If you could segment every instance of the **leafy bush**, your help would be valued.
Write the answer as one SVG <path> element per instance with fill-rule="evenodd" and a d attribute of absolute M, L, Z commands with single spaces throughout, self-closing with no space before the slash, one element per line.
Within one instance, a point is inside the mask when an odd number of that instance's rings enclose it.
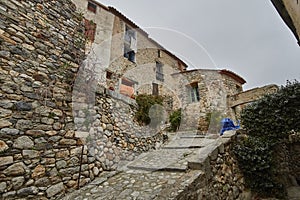
<path fill-rule="evenodd" d="M 181 109 L 177 109 L 179 110 L 176 110 L 172 113 L 170 114 L 169 119 L 170 124 L 171 122 L 170 131 L 175 131 L 173 132 L 177 131 L 180 125 L 181 119 Z"/>
<path fill-rule="evenodd" d="M 274 178 L 275 169 L 273 157 L 273 147 L 269 143 L 264 141 L 258 137 L 249 137 L 244 140 L 239 144 L 234 147 L 234 152 L 237 157 L 239 166 L 244 175 L 246 187 L 251 188 L 252 191 L 258 193 L 262 197 L 274 196 L 282 198 L 286 192 L 282 184 L 275 179 Z"/>
<path fill-rule="evenodd" d="M 161 105 L 163 105 L 163 100 L 165 99 L 161 96 L 156 96 L 144 94 L 141 94 L 136 96 L 136 101 L 138 105 L 138 109 L 136 113 L 135 114 L 135 118 L 138 122 L 138 123 L 142 125 L 146 125 L 150 124 L 151 120 L 151 119 L 149 116 L 149 111 L 152 106 L 156 104 Z"/>
<path fill-rule="evenodd" d="M 276 172 L 278 170 L 275 147 L 286 139 L 288 135 L 291 131 L 300 131 L 300 85 L 298 81 L 288 82 L 286 86 L 282 86 L 276 93 L 267 95 L 246 107 L 241 114 L 241 119 L 244 129 L 248 132 L 248 137 L 243 140 L 233 148 L 238 161 L 239 167 L 242 171 L 245 177 L 246 186 L 263 197 L 270 197 L 285 198 L 286 193 L 286 189 L 284 186 L 276 176 Z"/>
<path fill-rule="evenodd" d="M 249 135 L 254 136 L 266 137 L 270 139 L 274 139 L 285 138 L 291 130 L 298 131 L 300 130 L 300 83 L 297 81 L 292 82 L 287 82 L 287 85 L 280 88 L 277 93 L 267 95 L 258 101 L 253 103 L 242 111 L 241 116 L 243 126 L 247 131 Z"/>

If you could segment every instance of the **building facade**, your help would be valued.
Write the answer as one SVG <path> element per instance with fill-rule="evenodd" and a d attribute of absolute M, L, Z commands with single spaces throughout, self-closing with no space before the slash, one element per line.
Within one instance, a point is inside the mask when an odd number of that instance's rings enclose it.
<path fill-rule="evenodd" d="M 202 69 L 192 70 L 187 70 L 187 64 L 167 50 L 154 40 L 150 38 L 148 34 L 125 16 L 114 8 L 105 6 L 93 0 L 73 0 L 77 7 L 77 10 L 82 13 L 85 19 L 85 34 L 88 39 L 86 47 L 87 60 L 85 68 L 88 68 L 96 74 L 97 83 L 109 90 L 113 91 L 121 95 L 121 98 L 133 98 L 139 94 L 148 94 L 165 96 L 165 102 L 164 108 L 168 114 L 177 109 L 181 108 L 182 112 L 181 130 L 198 130 L 204 133 L 208 131 L 215 132 L 222 117 L 229 117 L 235 120 L 240 110 L 231 106 L 231 96 L 236 96 L 243 91 L 242 86 L 246 81 L 241 77 L 233 72 L 226 70 L 206 70 Z"/>

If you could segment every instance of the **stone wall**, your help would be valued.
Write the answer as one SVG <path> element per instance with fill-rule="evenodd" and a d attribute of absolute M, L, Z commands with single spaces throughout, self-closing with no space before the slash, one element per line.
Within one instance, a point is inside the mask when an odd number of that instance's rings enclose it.
<path fill-rule="evenodd" d="M 210 70 L 201 69 L 197 70 L 186 71 L 182 73 L 174 74 L 173 76 L 175 80 L 178 80 L 178 86 L 175 90 L 180 98 L 183 110 L 182 130 L 196 130 L 198 129 L 200 133 L 207 133 L 208 130 L 211 133 L 217 133 L 218 131 L 221 118 L 224 117 L 235 118 L 235 114 L 229 106 L 227 97 L 231 95 L 239 93 L 242 89 L 242 84 L 227 75 L 221 74 L 219 70 Z M 190 95 L 187 91 L 190 83 L 197 83 L 200 99 L 198 102 L 191 102 L 189 95 Z"/>
<path fill-rule="evenodd" d="M 214 144 L 199 150 L 202 154 L 194 161 L 189 161 L 189 166 L 190 170 L 180 179 L 183 181 L 173 187 L 175 188 L 166 188 L 157 199 L 195 200 L 202 199 L 211 200 L 224 200 L 222 199 L 248 200 L 252 199 L 251 192 L 245 188 L 245 182 L 242 174 L 237 165 L 237 162 L 232 151 L 232 147 L 238 138 L 236 135 L 235 131 L 227 131 L 223 136 L 216 140 Z"/>
<path fill-rule="evenodd" d="M 6 198 L 46 196 L 50 198 L 75 185 L 78 178 L 78 162 L 80 158 L 78 153 L 80 141 L 70 135 L 73 124 L 71 108 L 71 86 L 80 62 L 84 54 L 84 28 L 81 23 L 81 18 L 75 11 L 75 6 L 69 1 L 41 2 L 37 1 L 1 1 L 1 30 L 1 52 L 0 76 L 1 86 L 0 94 L 1 118 L 0 122 L 1 142 L 0 167 L 1 197 Z M 88 166 L 85 161 L 82 171 L 88 171 Z"/>
<path fill-rule="evenodd" d="M 238 139 L 235 132 L 226 132 L 225 137 L 221 138 L 220 139 L 219 145 L 215 146 L 215 148 L 211 148 L 208 152 L 208 156 L 203 160 L 202 169 L 202 173 L 192 179 L 193 180 L 176 198 L 177 200 L 194 199 L 205 199 L 209 200 L 222 199 L 227 199 L 250 200 L 252 197 L 251 192 L 245 188 L 245 182 L 242 174 L 237 165 L 237 162 L 233 153 L 232 148 L 236 140 Z"/>
<path fill-rule="evenodd" d="M 269 94 L 275 93 L 278 89 L 278 86 L 273 84 L 271 85 L 267 85 L 262 87 L 256 88 L 251 89 L 246 91 L 230 95 L 228 98 L 227 103 L 228 101 L 228 108 L 233 110 L 237 118 L 240 119 L 240 113 L 244 107 L 248 104 L 257 100 L 263 97 L 264 95 Z"/>
<path fill-rule="evenodd" d="M 149 127 L 141 127 L 134 119 L 134 114 L 136 110 L 135 102 L 131 99 L 125 96 L 118 94 L 115 98 L 111 91 L 106 91 L 104 87 L 97 90 L 95 105 L 89 108 L 88 105 L 83 104 L 80 109 L 76 110 L 75 118 L 77 128 L 75 132 L 75 137 L 83 139 L 84 143 L 87 147 L 90 153 L 91 161 L 96 161 L 98 169 L 101 171 L 106 170 L 116 170 L 120 165 L 120 161 L 132 161 L 139 153 L 154 149 L 163 142 L 164 137 L 163 133 L 152 129 Z M 129 101 L 123 100 L 127 98 L 131 100 Z M 131 101 L 134 104 L 127 104 Z"/>
<path fill-rule="evenodd" d="M 63 193 L 71 191 L 77 188 L 78 184 L 81 186 L 91 181 L 104 170 L 114 170 L 122 160 L 132 160 L 138 153 L 154 148 L 163 142 L 163 136 L 160 132 L 152 131 L 146 127 L 142 128 L 138 127 L 133 120 L 134 106 L 112 97 L 102 89 L 96 92 L 94 78 L 86 71 L 91 73 L 89 55 L 85 61 L 85 46 L 86 42 L 84 34 L 85 29 L 82 14 L 76 12 L 76 7 L 70 0 L 46 1 L 5 1 L 0 1 L 0 41 L 1 45 L 0 54 L 0 197 L 5 199 L 21 197 L 32 198 L 59 198 Z M 83 98 L 72 89 L 81 85 L 89 95 Z M 82 102 L 80 107 L 73 106 Z"/>
<path fill-rule="evenodd" d="M 237 199 L 244 200 L 249 199 L 248 195 L 249 195 L 245 188 L 245 184 L 243 176 L 240 171 L 237 165 L 237 162 L 233 153 L 232 148 L 237 138 L 234 132 L 231 133 L 227 132 L 228 136 L 226 134 L 221 140 L 223 141 L 215 148 L 211 149 L 211 153 L 209 155 L 206 159 L 202 167 L 204 173 L 197 178 L 186 190 L 187 191 L 180 194 L 177 199 L 179 200 L 188 199 Z"/>
<path fill-rule="evenodd" d="M 249 189 L 245 187 L 245 180 L 241 171 L 239 168 L 238 163 L 232 150 L 234 146 L 238 141 L 240 136 L 233 131 L 227 131 L 222 137 L 217 145 L 207 150 L 207 158 L 205 155 L 201 166 L 201 173 L 194 177 L 186 177 L 186 187 L 179 193 L 175 199 L 182 200 L 190 199 L 188 200 L 205 199 L 209 200 L 222 199 L 228 199 L 249 200 L 256 199 L 259 197 Z M 287 188 L 293 186 L 299 186 L 299 146 L 300 148 L 299 139 L 299 133 L 292 133 L 288 141 L 282 143 L 276 147 L 276 163 L 277 167 L 275 178 Z M 196 167 L 192 161 L 189 165 L 191 169 L 199 167 L 198 163 Z"/>
<path fill-rule="evenodd" d="M 267 85 L 265 86 L 251 89 L 240 93 L 230 94 L 229 100 L 228 105 L 229 103 L 229 107 L 233 108 L 237 106 L 249 103 L 257 100 L 267 94 L 271 94 L 277 91 L 278 90 L 278 86 L 276 85 Z"/>

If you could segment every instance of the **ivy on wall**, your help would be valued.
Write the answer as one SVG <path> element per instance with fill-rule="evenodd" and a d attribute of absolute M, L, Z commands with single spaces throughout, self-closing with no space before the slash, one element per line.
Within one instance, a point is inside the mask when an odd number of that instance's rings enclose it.
<path fill-rule="evenodd" d="M 174 132 L 177 131 L 180 125 L 181 121 L 181 109 L 178 109 L 176 110 L 170 114 L 169 119 L 170 124 L 170 128 L 169 130 Z"/>
<path fill-rule="evenodd" d="M 283 199 L 286 197 L 286 189 L 283 183 L 275 176 L 279 168 L 276 154 L 275 147 L 284 142 L 285 140 L 291 132 L 300 132 L 300 83 L 296 80 L 292 82 L 288 81 L 286 85 L 281 87 L 276 93 L 267 95 L 255 102 L 249 105 L 242 111 L 241 116 L 242 124 L 248 135 L 238 144 L 234 148 L 235 155 L 237 156 L 239 166 L 245 177 L 246 186 L 258 194 L 263 197 L 275 197 Z"/>
<path fill-rule="evenodd" d="M 155 105 L 157 104 L 159 105 L 163 105 L 163 100 L 165 99 L 161 96 L 157 96 L 144 94 L 139 94 L 141 95 L 136 96 L 136 101 L 138 105 L 138 109 L 136 113 L 135 114 L 135 118 L 140 125 L 149 125 L 151 121 L 151 119 L 149 115 L 150 108 Z M 160 116 L 158 111 L 157 114 L 159 116 L 154 116 L 155 119 L 158 119 Z"/>

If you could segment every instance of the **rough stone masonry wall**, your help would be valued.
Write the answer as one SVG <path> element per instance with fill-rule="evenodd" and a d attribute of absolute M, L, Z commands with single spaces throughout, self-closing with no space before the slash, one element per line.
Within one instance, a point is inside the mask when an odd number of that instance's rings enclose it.
<path fill-rule="evenodd" d="M 46 196 L 50 198 L 75 185 L 78 178 L 76 171 L 79 167 L 76 162 L 79 158 L 77 148 L 79 141 L 70 135 L 73 125 L 71 106 L 71 86 L 80 60 L 84 54 L 84 28 L 81 23 L 81 17 L 75 13 L 75 7 L 70 1 L 62 0 L 58 1 L 1 1 L 0 6 L 1 19 L 0 24 L 0 38 L 1 44 L 0 59 L 0 133 L 1 137 L 0 168 L 0 198 L 6 198 Z M 86 164 L 83 171 L 88 170 Z"/>
<path fill-rule="evenodd" d="M 103 88 L 97 90 L 96 101 L 92 109 L 83 109 L 79 110 L 77 116 L 81 116 L 75 118 L 77 125 L 81 126 L 81 125 L 85 126 L 86 120 L 90 118 L 90 125 L 88 129 L 81 131 L 75 131 L 75 137 L 85 138 L 84 143 L 88 150 L 89 162 L 95 162 L 97 168 L 96 171 L 110 170 L 114 170 L 121 166 L 122 161 L 132 161 L 139 153 L 154 149 L 164 141 L 162 132 L 158 132 L 148 127 L 140 127 L 137 122 L 134 121 L 134 114 L 136 109 L 136 105 L 131 105 L 123 101 L 116 98 L 117 97 L 124 99 L 129 97 L 119 95 L 121 94 L 116 95 L 111 91 L 107 91 Z M 87 116 L 89 112 L 91 115 Z"/>
<path fill-rule="evenodd" d="M 182 82 L 180 92 L 187 95 L 186 97 L 182 97 L 187 101 L 185 103 L 186 105 L 184 109 L 183 122 L 186 126 L 188 128 L 198 129 L 200 133 L 207 133 L 207 131 L 212 131 L 215 133 L 217 133 L 211 129 L 217 124 L 212 124 L 208 116 L 212 113 L 217 112 L 221 112 L 224 117 L 227 116 L 227 94 L 231 92 L 231 90 L 226 81 L 228 80 L 224 80 L 218 70 L 200 70 L 193 70 L 183 73 L 183 78 L 179 81 Z M 189 102 L 189 93 L 184 93 L 181 91 L 185 91 L 187 85 L 194 82 L 198 82 L 198 86 L 200 98 L 200 102 Z"/>
<path fill-rule="evenodd" d="M 192 200 L 196 199 L 219 200 L 251 200 L 251 192 L 246 190 L 243 176 L 237 165 L 237 162 L 232 151 L 232 147 L 234 144 L 237 138 L 234 133 L 230 138 L 222 138 L 223 141 L 220 145 L 213 149 L 202 165 L 202 169 L 203 173 L 198 176 L 176 199 L 179 200 L 185 200 L 187 199 Z"/>
<path fill-rule="evenodd" d="M 59 198 L 63 193 L 74 190 L 80 176 L 80 185 L 89 182 L 103 170 L 111 170 L 115 168 L 117 161 L 125 157 L 130 160 L 138 153 L 155 147 L 158 141 L 162 141 L 162 136 L 151 135 L 147 137 L 142 137 L 142 131 L 135 135 L 136 131 L 129 119 L 133 115 L 129 105 L 119 103 L 119 107 L 110 111 L 119 101 L 104 95 L 97 96 L 95 107 L 90 111 L 95 113 L 93 128 L 85 132 L 77 132 L 75 124 L 80 124 L 80 120 L 74 123 L 72 104 L 72 87 L 77 76 L 77 72 L 84 55 L 84 25 L 82 21 L 82 15 L 76 13 L 76 8 L 69 0 L 47 1 L 11 1 L 2 0 L 0 4 L 0 40 L 1 46 L 0 55 L 0 198 L 6 199 L 19 197 L 34 198 Z M 92 143 L 87 142 L 94 134 L 97 148 L 92 148 Z M 81 110 L 77 115 L 84 118 L 85 113 Z M 78 175 L 81 166 L 81 176 Z M 87 133 L 86 137 L 79 137 Z"/>

